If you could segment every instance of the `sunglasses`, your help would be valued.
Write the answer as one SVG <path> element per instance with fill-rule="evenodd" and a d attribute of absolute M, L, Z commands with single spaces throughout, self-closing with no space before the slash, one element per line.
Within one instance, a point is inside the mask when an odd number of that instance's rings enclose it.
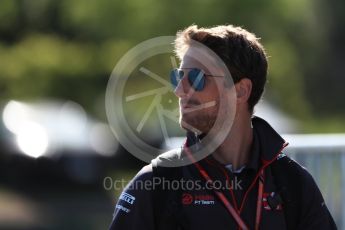
<path fill-rule="evenodd" d="M 172 85 L 175 90 L 179 83 L 185 75 L 187 72 L 188 81 L 191 87 L 196 91 L 201 91 L 204 89 L 205 85 L 205 78 L 206 76 L 213 77 L 223 77 L 221 76 L 216 76 L 204 73 L 205 72 L 201 69 L 195 68 L 186 68 L 180 69 L 176 68 L 171 71 L 170 76 L 170 80 Z"/>

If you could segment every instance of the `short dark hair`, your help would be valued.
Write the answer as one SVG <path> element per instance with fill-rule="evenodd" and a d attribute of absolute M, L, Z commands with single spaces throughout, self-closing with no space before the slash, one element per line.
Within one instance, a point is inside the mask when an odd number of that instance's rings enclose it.
<path fill-rule="evenodd" d="M 253 109 L 260 99 L 263 93 L 266 81 L 268 65 L 267 56 L 263 46 L 259 41 L 260 39 L 253 34 L 242 28 L 231 25 L 223 25 L 207 28 L 199 28 L 195 25 L 192 25 L 183 30 L 178 32 L 175 42 L 175 51 L 181 60 L 189 47 L 191 39 L 205 45 L 218 55 L 225 63 L 232 76 L 234 83 L 236 83 L 245 77 L 252 81 L 252 91 L 248 101 L 248 106 L 251 113 Z"/>

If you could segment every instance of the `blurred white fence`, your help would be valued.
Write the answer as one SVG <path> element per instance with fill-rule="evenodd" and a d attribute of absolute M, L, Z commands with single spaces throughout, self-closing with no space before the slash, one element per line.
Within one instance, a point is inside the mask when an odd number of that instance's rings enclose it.
<path fill-rule="evenodd" d="M 296 135 L 283 135 L 284 139 L 290 143 L 288 147 L 284 152 L 299 163 L 308 169 L 308 171 L 312 174 L 322 193 L 329 209 L 336 222 L 338 229 L 345 229 L 345 201 L 343 197 L 345 198 L 345 134 L 314 134 L 306 135 L 298 134 Z"/>

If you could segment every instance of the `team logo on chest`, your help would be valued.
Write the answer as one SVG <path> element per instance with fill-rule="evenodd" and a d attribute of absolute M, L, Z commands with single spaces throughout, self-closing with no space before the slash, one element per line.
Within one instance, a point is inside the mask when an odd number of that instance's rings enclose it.
<path fill-rule="evenodd" d="M 215 203 L 215 199 L 213 195 L 205 194 L 198 194 L 184 193 L 183 192 L 181 201 L 183 205 L 214 205 Z"/>

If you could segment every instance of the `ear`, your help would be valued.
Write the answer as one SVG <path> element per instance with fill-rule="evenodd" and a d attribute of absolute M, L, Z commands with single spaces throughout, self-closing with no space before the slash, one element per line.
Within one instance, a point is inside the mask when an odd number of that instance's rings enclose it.
<path fill-rule="evenodd" d="M 244 78 L 235 84 L 237 97 L 237 103 L 247 103 L 248 100 L 251 94 L 252 88 L 252 82 L 251 80 L 247 78 Z"/>

